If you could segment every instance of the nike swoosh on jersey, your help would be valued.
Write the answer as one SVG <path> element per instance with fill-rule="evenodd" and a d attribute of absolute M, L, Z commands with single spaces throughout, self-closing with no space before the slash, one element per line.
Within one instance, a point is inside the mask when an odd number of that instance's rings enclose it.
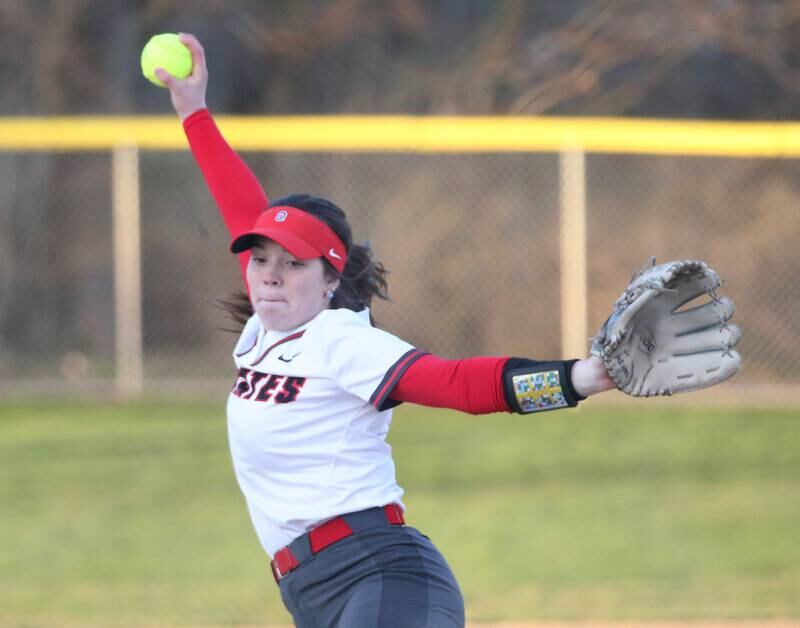
<path fill-rule="evenodd" d="M 288 363 L 290 362 L 298 356 L 302 352 L 299 352 L 287 358 L 284 355 L 278 356 L 278 359 L 284 362 Z"/>

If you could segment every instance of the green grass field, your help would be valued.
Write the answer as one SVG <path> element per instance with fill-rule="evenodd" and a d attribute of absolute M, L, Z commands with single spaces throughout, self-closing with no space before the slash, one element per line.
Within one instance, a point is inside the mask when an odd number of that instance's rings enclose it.
<path fill-rule="evenodd" d="M 532 417 L 498 416 L 475 417 L 405 406 L 396 412 L 391 438 L 411 523 L 433 538 L 448 559 L 462 584 L 471 620 L 646 620 L 800 618 L 800 410 L 694 410 L 644 402 L 623 408 L 593 407 Z M 290 623 L 250 524 L 228 458 L 223 405 L 99 404 L 0 404 L 0 626 L 220 625 Z"/>

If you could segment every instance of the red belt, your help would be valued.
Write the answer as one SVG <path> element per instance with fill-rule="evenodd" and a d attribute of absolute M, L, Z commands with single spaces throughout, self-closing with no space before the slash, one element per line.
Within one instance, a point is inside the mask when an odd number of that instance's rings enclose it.
<path fill-rule="evenodd" d="M 327 547 L 355 533 L 343 516 L 338 516 L 309 531 L 307 534 L 312 555 L 318 553 Z M 271 563 L 272 571 L 277 583 L 288 574 L 299 566 L 299 562 L 288 545 L 276 552 Z M 398 504 L 389 504 L 382 507 L 389 525 L 404 525 L 405 523 L 402 510 Z"/>

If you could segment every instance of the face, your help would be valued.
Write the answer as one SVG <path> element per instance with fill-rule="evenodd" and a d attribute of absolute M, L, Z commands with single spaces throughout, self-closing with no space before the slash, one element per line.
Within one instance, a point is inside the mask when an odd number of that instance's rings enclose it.
<path fill-rule="evenodd" d="M 295 328 L 307 322 L 328 307 L 329 301 L 326 295 L 327 290 L 335 290 L 339 284 L 338 280 L 329 281 L 326 277 L 322 259 L 299 260 L 274 241 L 264 239 L 250 249 L 251 257 L 247 269 L 247 279 L 250 291 L 251 302 L 263 325 L 267 330 L 284 331 Z"/>

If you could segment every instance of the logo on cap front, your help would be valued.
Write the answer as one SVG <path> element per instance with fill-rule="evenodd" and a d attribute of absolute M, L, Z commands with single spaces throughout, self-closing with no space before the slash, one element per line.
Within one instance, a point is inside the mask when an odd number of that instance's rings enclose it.
<path fill-rule="evenodd" d="M 287 219 L 288 215 L 288 212 L 284 210 L 280 210 L 275 216 L 274 221 L 277 222 L 283 222 Z"/>

